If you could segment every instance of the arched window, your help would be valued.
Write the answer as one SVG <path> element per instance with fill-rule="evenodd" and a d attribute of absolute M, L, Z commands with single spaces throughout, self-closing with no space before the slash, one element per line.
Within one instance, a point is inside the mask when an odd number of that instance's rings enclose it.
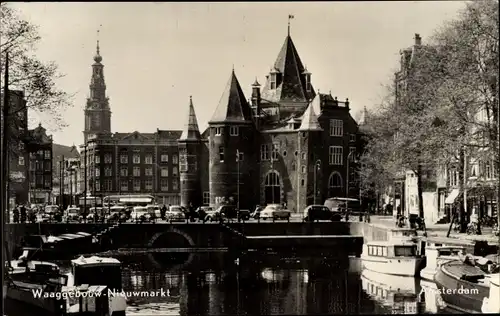
<path fill-rule="evenodd" d="M 334 171 L 330 176 L 328 182 L 328 196 L 330 197 L 334 197 L 338 196 L 342 193 L 343 181 L 341 176 L 338 172 Z"/>
<path fill-rule="evenodd" d="M 268 204 L 280 203 L 281 199 L 281 188 L 280 179 L 278 173 L 274 171 L 272 171 L 267 174 L 265 179 L 264 186 L 265 203 Z"/>

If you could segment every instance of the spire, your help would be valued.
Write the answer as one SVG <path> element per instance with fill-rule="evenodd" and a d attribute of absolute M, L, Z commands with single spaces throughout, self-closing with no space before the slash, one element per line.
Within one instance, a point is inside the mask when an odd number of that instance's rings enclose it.
<path fill-rule="evenodd" d="M 251 121 L 251 110 L 247 102 L 236 76 L 234 70 L 233 70 L 230 77 L 223 94 L 212 118 L 210 121 L 211 123 L 224 122 L 246 122 Z"/>
<path fill-rule="evenodd" d="M 299 131 L 321 131 L 323 130 L 320 125 L 319 123 L 317 114 L 315 112 L 316 103 L 320 101 L 320 99 L 319 95 L 315 97 L 315 99 L 310 102 L 307 108 L 302 116 L 302 120 L 301 125 L 299 129 Z"/>
<path fill-rule="evenodd" d="M 290 26 L 291 22 L 290 24 L 291 19 L 294 19 L 294 15 L 290 15 L 289 13 L 288 18 L 288 30 L 287 35 L 290 36 Z"/>
<path fill-rule="evenodd" d="M 366 106 L 365 105 L 361 113 L 358 123 L 358 125 L 362 125 L 366 124 L 367 117 L 368 113 Z"/>
<path fill-rule="evenodd" d="M 310 74 L 303 65 L 291 37 L 288 34 L 283 45 L 272 68 L 278 75 L 273 75 L 274 71 L 271 71 L 262 93 L 263 99 L 273 102 L 301 102 L 306 103 L 310 99 L 314 98 L 315 94 L 313 86 L 307 86 L 306 78 L 310 81 Z"/>
<path fill-rule="evenodd" d="M 201 139 L 201 137 L 198 126 L 197 119 L 194 108 L 192 100 L 192 96 L 190 96 L 189 107 L 188 118 L 181 135 L 179 139 L 180 140 L 187 140 L 196 141 Z"/>
<path fill-rule="evenodd" d="M 100 54 L 99 37 L 100 30 L 98 28 L 97 33 L 97 40 L 96 51 L 96 55 L 94 56 L 94 60 L 96 63 L 100 63 L 102 60 L 102 58 Z"/>

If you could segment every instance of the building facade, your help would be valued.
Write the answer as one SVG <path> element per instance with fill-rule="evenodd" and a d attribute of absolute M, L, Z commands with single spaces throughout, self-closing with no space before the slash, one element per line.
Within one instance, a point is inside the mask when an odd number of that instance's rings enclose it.
<path fill-rule="evenodd" d="M 349 100 L 341 101 L 331 95 L 316 92 L 312 86 L 311 73 L 304 67 L 290 35 L 288 34 L 263 87 L 256 81 L 252 86 L 252 96 L 248 102 L 233 70 L 207 130 L 200 135 L 192 100 L 189 105 L 188 118 L 179 141 L 180 159 L 181 198 L 182 204 L 192 203 L 196 206 L 202 204 L 216 206 L 227 203 L 236 205 L 242 209 L 250 209 L 258 205 L 285 203 L 290 210 L 300 212 L 309 204 L 322 204 L 328 197 L 359 197 L 355 159 L 359 151 L 358 126 L 350 113 Z"/>
<path fill-rule="evenodd" d="M 52 203 L 59 205 L 65 209 L 68 205 L 74 205 L 78 197 L 82 193 L 78 184 L 79 177 L 78 173 L 80 161 L 80 154 L 76 146 L 69 146 L 58 144 L 52 144 L 53 159 L 52 157 L 53 170 L 52 174 L 53 178 L 52 199 Z"/>
<path fill-rule="evenodd" d="M 104 67 L 99 49 L 99 43 L 97 43 L 97 50 L 92 67 L 92 74 L 90 86 L 90 93 L 84 112 L 85 121 L 84 138 L 84 143 L 81 147 L 80 160 L 80 185 L 84 194 L 101 197 L 120 194 L 147 194 L 155 196 L 158 202 L 164 204 L 180 204 L 179 165 L 179 151 L 178 140 L 182 132 L 173 130 L 158 130 L 153 133 L 142 133 L 137 131 L 122 133 L 111 133 L 111 113 L 109 99 L 106 94 L 106 87 L 104 77 Z"/>
<path fill-rule="evenodd" d="M 29 202 L 32 204 L 47 204 L 51 203 L 53 182 L 52 146 L 53 142 L 52 137 L 47 135 L 46 131 L 47 130 L 40 125 L 33 130 L 29 130 L 26 144 L 29 154 Z"/>

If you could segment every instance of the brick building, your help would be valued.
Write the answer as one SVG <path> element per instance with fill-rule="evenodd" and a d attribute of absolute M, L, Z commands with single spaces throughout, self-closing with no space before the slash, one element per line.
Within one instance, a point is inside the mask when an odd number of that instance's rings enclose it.
<path fill-rule="evenodd" d="M 32 204 L 49 204 L 52 200 L 51 196 L 53 184 L 53 179 L 52 174 L 53 170 L 52 159 L 52 137 L 47 135 L 46 131 L 47 130 L 40 125 L 33 130 L 29 130 L 26 144 L 29 154 L 29 202 Z"/>
<path fill-rule="evenodd" d="M 87 177 L 87 185 L 83 184 L 83 190 L 87 189 L 87 195 L 104 196 L 118 194 L 148 194 L 156 196 L 159 203 L 170 204 L 179 204 L 179 160 L 178 155 L 179 149 L 177 141 L 181 135 L 181 131 L 159 130 L 153 133 L 142 133 L 137 131 L 122 133 L 111 133 L 111 111 L 106 91 L 102 60 L 99 49 L 99 43 L 97 43 L 97 50 L 92 67 L 92 74 L 90 86 L 90 94 L 84 112 L 85 121 L 84 142 L 80 155 L 82 167 L 80 177 L 82 181 Z"/>
<path fill-rule="evenodd" d="M 263 87 L 256 81 L 252 86 L 251 100 L 247 101 L 233 69 L 223 94 L 206 131 L 200 134 L 192 101 L 190 102 L 188 119 L 179 141 L 180 157 L 181 200 L 183 205 L 191 201 L 194 205 L 209 204 L 215 206 L 225 203 L 232 203 L 244 209 L 271 203 L 286 203 L 289 209 L 300 213 L 308 204 L 323 203 L 326 198 L 338 196 L 358 197 L 359 191 L 355 178 L 355 157 L 358 150 L 358 126 L 350 114 L 349 100 L 341 101 L 329 94 L 315 93 L 311 79 L 312 74 L 304 67 L 292 40 L 288 34 Z"/>
<path fill-rule="evenodd" d="M 82 192 L 79 184 L 80 178 L 79 170 L 80 164 L 80 154 L 77 147 L 75 145 L 69 146 L 58 144 L 53 144 L 53 157 L 52 161 L 53 167 L 53 203 L 64 207 L 76 204 L 78 197 Z"/>

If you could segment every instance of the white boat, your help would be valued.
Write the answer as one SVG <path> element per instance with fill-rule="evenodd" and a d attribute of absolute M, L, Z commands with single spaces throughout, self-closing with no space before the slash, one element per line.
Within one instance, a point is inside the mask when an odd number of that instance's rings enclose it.
<path fill-rule="evenodd" d="M 409 240 L 400 240 L 395 239 L 388 241 L 376 241 L 368 242 L 363 245 L 363 251 L 361 257 L 364 268 L 373 271 L 392 275 L 405 276 L 418 276 L 425 262 L 425 257 L 419 254 L 417 250 L 417 244 Z"/>
<path fill-rule="evenodd" d="M 492 274 L 487 276 L 489 283 L 490 290 L 489 291 L 489 297 L 483 298 L 482 313 L 500 313 L 500 304 L 499 300 L 500 296 L 500 274 L 498 273 L 496 274 Z"/>
<path fill-rule="evenodd" d="M 87 297 L 77 298 L 73 295 L 68 295 L 66 310 L 68 315 L 80 315 L 88 313 L 103 313 L 103 315 L 118 316 L 125 316 L 125 312 L 127 305 L 126 297 L 118 294 L 122 293 L 121 264 L 119 260 L 113 258 L 92 256 L 87 258 L 81 257 L 71 261 L 72 271 L 67 274 L 67 286 L 62 288 L 63 292 L 76 292 L 99 293 L 106 295 L 94 295 L 88 294 Z"/>
<path fill-rule="evenodd" d="M 425 251 L 426 255 L 426 265 L 424 269 L 420 271 L 420 278 L 427 280 L 434 281 L 434 277 L 440 265 L 455 260 L 459 259 L 459 254 L 465 254 L 465 248 L 460 246 L 441 246 L 431 245 L 426 247 Z"/>

